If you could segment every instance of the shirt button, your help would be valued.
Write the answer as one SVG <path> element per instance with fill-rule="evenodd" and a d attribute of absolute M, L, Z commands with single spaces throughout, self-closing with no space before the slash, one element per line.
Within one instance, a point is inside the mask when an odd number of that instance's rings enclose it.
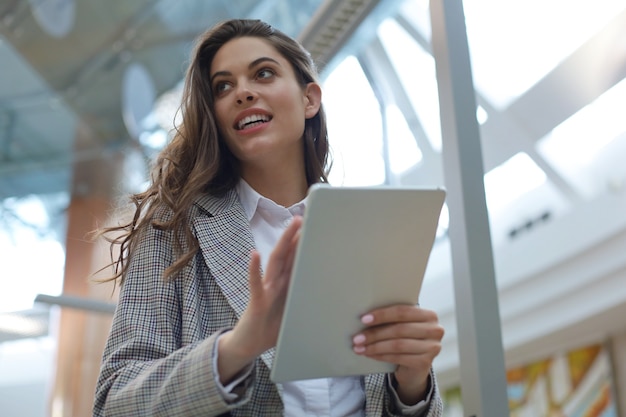
<path fill-rule="evenodd" d="M 291 221 L 291 219 L 287 219 L 283 221 L 283 228 L 287 228 L 289 225 Z"/>

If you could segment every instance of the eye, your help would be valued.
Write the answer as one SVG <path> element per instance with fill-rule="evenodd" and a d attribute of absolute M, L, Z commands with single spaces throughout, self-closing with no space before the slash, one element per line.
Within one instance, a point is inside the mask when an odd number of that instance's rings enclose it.
<path fill-rule="evenodd" d="M 260 79 L 268 79 L 274 76 L 276 74 L 275 73 L 272 69 L 268 68 L 263 68 L 257 72 L 257 78 Z"/>
<path fill-rule="evenodd" d="M 215 84 L 213 89 L 216 96 L 223 94 L 231 88 L 232 88 L 230 84 L 222 81 L 223 82 L 218 82 Z"/>

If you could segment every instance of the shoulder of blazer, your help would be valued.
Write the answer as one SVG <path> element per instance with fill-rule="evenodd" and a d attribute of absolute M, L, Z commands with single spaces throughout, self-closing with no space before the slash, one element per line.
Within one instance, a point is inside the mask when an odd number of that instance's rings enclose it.
<path fill-rule="evenodd" d="M 192 216 L 201 214 L 196 212 L 198 211 L 210 216 L 214 216 L 231 208 L 238 200 L 238 194 L 234 188 L 229 190 L 222 196 L 217 196 L 206 193 L 198 196 L 194 201 L 192 210 Z"/>

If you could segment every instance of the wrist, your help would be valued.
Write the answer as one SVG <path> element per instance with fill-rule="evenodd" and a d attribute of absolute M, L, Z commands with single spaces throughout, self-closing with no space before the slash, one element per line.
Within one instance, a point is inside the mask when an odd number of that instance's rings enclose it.
<path fill-rule="evenodd" d="M 220 382 L 224 385 L 228 384 L 240 371 L 256 359 L 257 355 L 242 348 L 243 344 L 238 342 L 235 334 L 232 330 L 221 335 L 218 340 L 217 353 L 218 351 L 217 363 Z"/>
<path fill-rule="evenodd" d="M 424 379 L 420 378 L 401 382 L 393 374 L 392 382 L 394 387 L 401 402 L 406 405 L 414 405 L 427 398 L 430 388 L 430 377 L 428 376 Z"/>

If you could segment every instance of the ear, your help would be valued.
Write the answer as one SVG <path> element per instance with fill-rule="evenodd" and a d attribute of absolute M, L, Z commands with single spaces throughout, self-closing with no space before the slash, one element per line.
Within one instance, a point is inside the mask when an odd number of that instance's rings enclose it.
<path fill-rule="evenodd" d="M 321 104 L 321 98 L 322 94 L 321 87 L 316 82 L 311 82 L 306 85 L 304 93 L 305 107 L 305 118 L 309 119 L 313 117 L 318 114 Z"/>

